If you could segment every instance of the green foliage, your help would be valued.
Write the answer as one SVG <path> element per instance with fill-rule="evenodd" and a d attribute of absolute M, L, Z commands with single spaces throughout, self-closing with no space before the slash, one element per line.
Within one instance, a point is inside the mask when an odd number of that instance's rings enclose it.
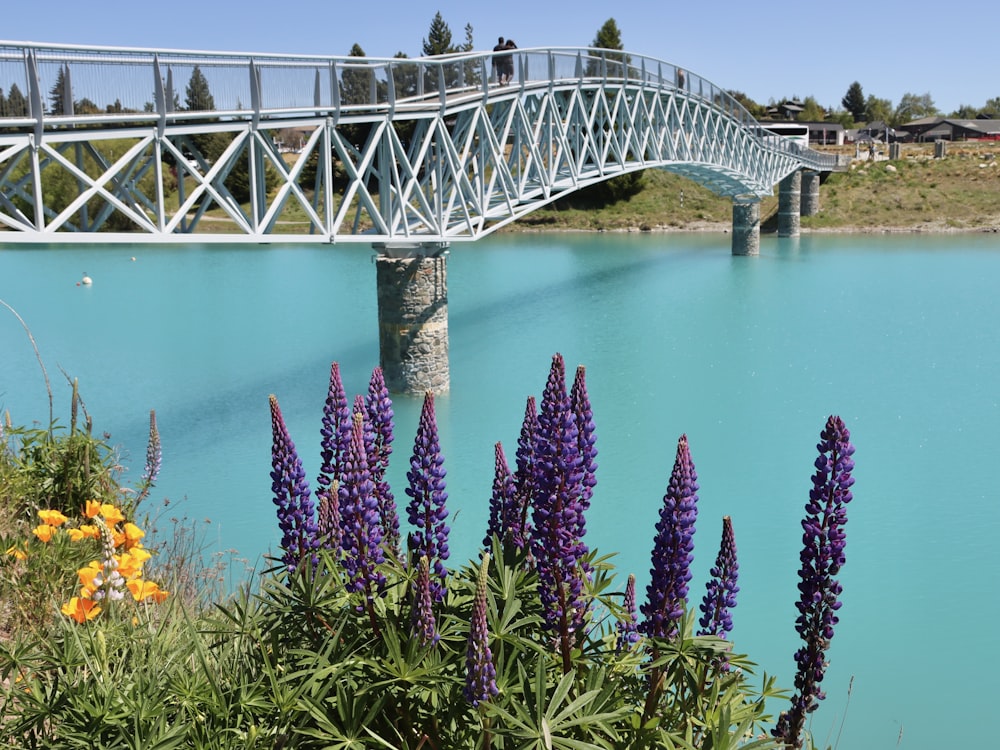
<path fill-rule="evenodd" d="M 797 120 L 804 122 L 820 122 L 824 120 L 826 116 L 825 110 L 823 108 L 814 97 L 809 96 L 804 99 L 803 104 L 804 108 L 798 115 Z"/>
<path fill-rule="evenodd" d="M 624 50 L 620 31 L 614 18 L 609 18 L 598 31 L 590 46 L 594 48 L 609 50 Z M 607 74 L 612 77 L 622 76 L 622 63 L 628 63 L 630 59 L 628 56 L 608 53 L 604 57 L 607 68 Z M 601 61 L 597 59 L 592 58 L 587 60 L 586 75 L 592 77 L 602 75 Z"/>
<path fill-rule="evenodd" d="M 28 115 L 28 104 L 26 99 L 16 83 L 12 83 L 6 99 L 5 115 L 12 117 L 24 117 Z"/>
<path fill-rule="evenodd" d="M 459 51 L 452 43 L 452 33 L 439 10 L 432 19 L 427 36 L 422 42 L 422 51 L 424 56 L 431 56 L 449 54 Z"/>
<path fill-rule="evenodd" d="M 937 116 L 940 112 L 936 107 L 930 94 L 917 95 L 908 92 L 903 95 L 892 116 L 891 124 L 896 125 L 913 120 L 925 117 Z"/>
<path fill-rule="evenodd" d="M 194 111 L 215 111 L 214 99 L 210 91 L 208 83 L 199 66 L 195 65 L 185 91 L 185 105 L 187 110 Z"/>
<path fill-rule="evenodd" d="M 864 120 L 867 109 L 867 103 L 860 83 L 856 81 L 851 84 L 841 102 L 845 110 L 851 114 L 855 122 Z"/>
<path fill-rule="evenodd" d="M 890 99 L 881 99 L 877 98 L 873 95 L 869 95 L 866 100 L 864 116 L 866 122 L 871 123 L 879 121 L 884 122 L 888 122 L 892 119 L 893 113 L 892 105 Z"/>
<path fill-rule="evenodd" d="M 616 650 L 614 629 L 621 593 L 611 591 L 612 565 L 592 552 L 588 560 L 594 572 L 587 592 L 596 604 L 586 628 L 587 639 L 566 672 L 542 629 L 536 577 L 523 556 L 496 548 L 488 580 L 488 626 L 500 694 L 475 709 L 464 699 L 465 649 L 479 565 L 471 563 L 450 575 L 448 596 L 436 612 L 440 642 L 424 648 L 412 634 L 413 565 L 393 560 L 385 564 L 386 596 L 376 601 L 374 620 L 359 596 L 348 592 L 338 556 L 324 550 L 314 571 L 307 566 L 288 577 L 283 566 L 263 575 L 256 595 L 244 589 L 226 606 L 192 617 L 176 598 L 155 611 L 140 608 L 135 616 L 104 617 L 82 626 L 61 619 L 51 637 L 10 642 L 0 647 L 4 691 L 0 722 L 27 747 L 344 748 L 566 748 L 701 747 L 705 748 L 774 747 L 773 741 L 742 744 L 766 722 L 765 700 L 780 695 L 766 674 L 761 689 L 750 687 L 751 664 L 718 638 L 690 636 L 691 618 L 685 619 L 681 638 Z M 720 655 L 727 654 L 731 668 L 723 671 Z M 659 686 L 651 700 L 650 682 Z"/>

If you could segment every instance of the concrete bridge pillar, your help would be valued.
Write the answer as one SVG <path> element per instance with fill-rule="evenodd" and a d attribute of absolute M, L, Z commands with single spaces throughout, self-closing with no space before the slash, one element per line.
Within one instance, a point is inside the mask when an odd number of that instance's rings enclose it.
<path fill-rule="evenodd" d="M 380 254 L 376 259 L 380 362 L 388 390 L 394 393 L 422 394 L 428 390 L 436 394 L 448 391 L 450 386 L 447 302 L 447 243 L 429 243 L 407 247 L 375 245 Z"/>
<path fill-rule="evenodd" d="M 756 198 L 733 198 L 733 209 L 732 256 L 755 256 L 759 254 L 760 238 L 760 201 Z"/>
<path fill-rule="evenodd" d="M 801 180 L 801 201 L 800 216 L 813 216 L 817 214 L 819 210 L 819 201 L 820 173 L 812 170 L 803 170 Z"/>
<path fill-rule="evenodd" d="M 778 211 L 778 237 L 795 237 L 800 235 L 800 228 L 801 182 L 802 180 L 801 171 L 797 170 L 787 176 L 779 182 Z"/>

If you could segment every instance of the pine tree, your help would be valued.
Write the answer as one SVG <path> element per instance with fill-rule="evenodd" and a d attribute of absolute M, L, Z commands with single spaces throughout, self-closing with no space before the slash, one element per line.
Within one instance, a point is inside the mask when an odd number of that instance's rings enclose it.
<path fill-rule="evenodd" d="M 440 12 L 437 12 L 432 20 L 427 38 L 423 40 L 422 49 L 424 56 L 433 56 L 437 55 L 450 54 L 458 51 L 452 44 L 452 34 L 449 26 L 443 19 Z"/>
<path fill-rule="evenodd" d="M 642 189 L 643 181 L 643 172 L 639 171 L 622 175 L 580 190 L 557 202 L 557 207 L 570 207 L 583 209 L 606 206 L 631 197 Z M 620 31 L 614 18 L 609 18 L 598 31 L 591 46 L 595 48 L 614 50 L 624 50 Z M 623 54 L 605 53 L 607 75 L 610 78 L 623 76 L 623 64 L 627 65 L 630 60 L 629 56 Z M 588 60 L 586 67 L 587 76 L 594 77 L 603 75 L 600 59 L 593 58 Z"/>
<path fill-rule="evenodd" d="M 346 68 L 341 77 L 341 105 L 371 104 L 371 82 L 372 70 L 365 68 Z M 346 140 L 360 150 L 367 141 L 372 125 L 371 123 L 355 123 L 342 125 L 338 128 Z M 349 52 L 350 57 L 365 58 L 365 52 L 359 44 L 355 43 Z"/>
<path fill-rule="evenodd" d="M 594 39 L 591 43 L 591 47 L 595 48 L 613 50 L 624 50 L 620 31 L 614 18 L 609 18 L 598 31 Z M 629 62 L 629 57 L 621 55 L 608 54 L 604 57 L 608 60 L 607 71 L 609 76 L 616 77 L 622 75 L 622 69 L 616 62 Z M 588 76 L 597 76 L 602 74 L 599 59 L 588 60 L 586 72 Z"/>
<path fill-rule="evenodd" d="M 855 80 L 850 86 L 841 102 L 842 106 L 850 113 L 855 121 L 864 121 L 866 110 L 866 100 L 860 83 Z"/>
<path fill-rule="evenodd" d="M 55 115 L 59 115 L 68 114 L 65 98 L 65 92 L 67 69 L 65 65 L 59 67 L 56 80 L 49 92 L 50 112 Z"/>
<path fill-rule="evenodd" d="M 195 65 L 186 88 L 186 96 L 185 100 L 186 108 L 190 111 L 215 111 L 215 106 L 214 99 L 210 91 L 207 80 L 201 71 L 199 66 Z"/>
<path fill-rule="evenodd" d="M 28 114 L 28 103 L 16 83 L 12 83 L 6 100 L 7 115 L 11 117 L 26 117 Z"/>

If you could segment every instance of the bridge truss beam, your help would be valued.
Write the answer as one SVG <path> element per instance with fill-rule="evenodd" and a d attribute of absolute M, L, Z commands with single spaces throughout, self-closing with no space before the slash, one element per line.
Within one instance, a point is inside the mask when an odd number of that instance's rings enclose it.
<path fill-rule="evenodd" d="M 558 78 L 550 51 L 547 76 L 528 76 L 529 54 L 519 54 L 517 79 L 508 87 L 490 85 L 483 55 L 466 62 L 479 81 L 449 89 L 442 80 L 436 95 L 396 99 L 389 85 L 389 106 L 348 112 L 340 109 L 261 115 L 258 94 L 251 97 L 252 110 L 216 118 L 158 119 L 148 125 L 108 126 L 62 119 L 48 128 L 40 116 L 32 127 L 0 134 L 0 227 L 9 241 L 191 241 L 288 241 L 391 243 L 472 241 L 576 190 L 626 173 L 653 168 L 670 170 L 731 198 L 771 195 L 775 184 L 804 166 L 824 170 L 826 157 L 766 133 L 744 110 L 716 89 L 693 91 L 645 70 L 630 76 L 625 65 L 612 77 L 606 65 L 587 75 L 579 52 L 574 76 Z M 294 154 L 282 146 L 290 132 L 303 140 Z M 158 89 L 158 108 L 170 96 Z"/>

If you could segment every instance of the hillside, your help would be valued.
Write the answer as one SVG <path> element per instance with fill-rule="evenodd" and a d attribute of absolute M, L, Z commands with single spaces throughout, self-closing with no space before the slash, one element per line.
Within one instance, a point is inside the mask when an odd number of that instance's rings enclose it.
<path fill-rule="evenodd" d="M 868 161 L 866 152 L 853 161 L 849 172 L 828 175 L 820 189 L 820 214 L 802 219 L 802 231 L 848 231 L 871 232 L 896 231 L 1000 231 L 1000 142 L 949 142 L 945 158 L 934 159 L 934 144 L 901 144 L 900 159 Z M 539 210 L 520 220 L 507 231 L 555 230 L 656 231 L 730 230 L 732 219 L 731 199 L 721 198 L 685 178 L 655 170 L 645 172 L 643 189 L 630 199 L 597 210 Z M 761 204 L 761 232 L 776 230 L 777 191 Z M 854 145 L 838 147 L 824 147 L 819 150 L 855 155 Z"/>

